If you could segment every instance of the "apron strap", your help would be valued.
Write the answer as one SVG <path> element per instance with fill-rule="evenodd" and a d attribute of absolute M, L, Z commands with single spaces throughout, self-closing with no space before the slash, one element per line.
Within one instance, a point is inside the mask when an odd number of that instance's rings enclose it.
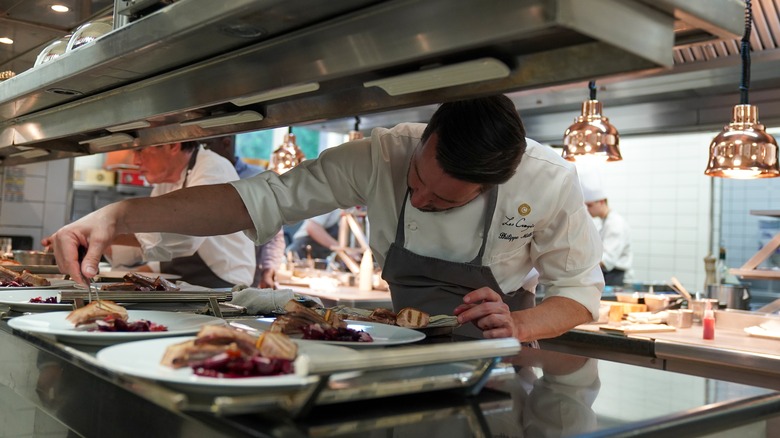
<path fill-rule="evenodd" d="M 481 246 L 476 257 L 469 263 L 475 265 L 482 266 L 482 260 L 486 247 L 487 237 L 491 226 L 492 220 L 497 202 L 498 187 L 494 186 L 488 193 L 488 201 L 485 207 L 485 213 Z M 405 211 L 405 207 L 411 190 L 407 188 L 402 204 L 401 210 L 399 216 L 397 226 L 395 244 L 400 247 L 404 247 L 405 235 L 404 225 Z"/>
<path fill-rule="evenodd" d="M 187 186 L 187 180 L 190 174 L 196 163 L 199 150 L 200 146 L 199 146 L 195 148 L 194 149 L 189 160 L 187 170 L 184 180 L 182 184 L 182 188 L 188 187 Z"/>

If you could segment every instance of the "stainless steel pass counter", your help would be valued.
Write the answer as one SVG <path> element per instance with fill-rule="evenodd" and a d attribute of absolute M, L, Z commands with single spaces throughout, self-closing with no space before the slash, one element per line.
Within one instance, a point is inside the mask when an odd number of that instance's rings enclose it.
<path fill-rule="evenodd" d="M 23 404 L 33 405 L 37 414 L 51 416 L 77 434 L 85 437 L 194 436 L 304 437 L 309 436 L 453 437 L 642 436 L 698 436 L 731 430 L 736 435 L 772 437 L 780 435 L 780 393 L 768 389 L 550 351 L 525 348 L 515 356 L 504 359 L 478 394 L 469 396 L 461 391 L 423 391 L 412 395 L 315 406 L 300 417 L 273 410 L 226 415 L 177 408 L 176 397 L 188 397 L 154 382 L 130 378 L 104 368 L 94 358 L 98 347 L 67 345 L 52 339 L 12 330 L 4 319 L 0 324 L 0 350 L 2 357 L 0 384 Z M 23 417 L 7 416 L 1 430 L 18 430 Z M 423 341 L 431 344 L 456 342 L 448 337 L 434 337 Z M 458 344 L 469 350 L 468 340 Z"/>

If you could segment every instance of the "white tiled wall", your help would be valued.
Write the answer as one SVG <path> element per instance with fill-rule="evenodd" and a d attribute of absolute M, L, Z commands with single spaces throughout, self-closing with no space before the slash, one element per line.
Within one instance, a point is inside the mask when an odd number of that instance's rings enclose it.
<path fill-rule="evenodd" d="M 634 281 L 665 283 L 674 275 L 690 290 L 702 290 L 705 282 L 704 257 L 709 253 L 710 231 L 710 203 L 712 178 L 703 175 L 707 163 L 709 143 L 716 133 L 704 133 L 621 137 L 620 148 L 624 161 L 601 164 L 602 178 L 610 206 L 627 220 L 631 229 L 633 261 L 633 277 Z"/>
<path fill-rule="evenodd" d="M 68 221 L 69 191 L 72 184 L 72 160 L 57 160 L 54 161 L 2 168 L 2 183 L 0 187 L 0 235 L 20 235 L 33 237 L 33 249 L 41 249 L 40 239 L 52 233 L 61 227 Z"/>

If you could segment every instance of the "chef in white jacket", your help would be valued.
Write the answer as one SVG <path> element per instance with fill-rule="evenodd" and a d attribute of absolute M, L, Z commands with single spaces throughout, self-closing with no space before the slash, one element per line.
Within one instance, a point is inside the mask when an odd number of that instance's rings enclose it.
<path fill-rule="evenodd" d="M 594 169 L 582 172 L 581 179 L 585 204 L 590 214 L 596 222 L 602 240 L 603 252 L 601 260 L 601 268 L 604 275 L 606 285 L 615 286 L 624 286 L 626 273 L 631 271 L 632 257 L 630 239 L 630 231 L 627 221 L 609 206 L 601 177 Z"/>
<path fill-rule="evenodd" d="M 413 306 L 433 314 L 456 314 L 465 335 L 492 338 L 513 336 L 524 342 L 557 336 L 577 325 L 596 319 L 604 280 L 599 268 L 601 241 L 584 205 L 576 169 L 551 149 L 526 138 L 522 123 L 511 101 L 504 95 L 441 104 L 428 124 L 402 124 L 390 129 L 376 128 L 369 137 L 326 150 L 316 159 L 308 160 L 283 175 L 266 173 L 225 185 L 187 189 L 154 199 L 120 201 L 69 225 L 50 236 L 61 271 L 92 276 L 100 249 L 114 234 L 132 231 L 174 231 L 191 234 L 212 234 L 243 230 L 256 241 L 266 241 L 282 226 L 337 209 L 365 204 L 371 225 L 370 246 L 390 286 L 394 309 Z M 533 292 L 521 287 L 534 267 L 539 273 L 538 281 L 546 286 L 545 300 L 535 307 Z M 76 251 L 79 242 L 90 243 L 83 265 L 79 267 Z M 171 202 L 177 214 L 155 214 Z M 147 212 L 146 216 L 129 216 L 129 210 Z M 194 207 L 213 202 L 217 205 L 206 210 Z"/>

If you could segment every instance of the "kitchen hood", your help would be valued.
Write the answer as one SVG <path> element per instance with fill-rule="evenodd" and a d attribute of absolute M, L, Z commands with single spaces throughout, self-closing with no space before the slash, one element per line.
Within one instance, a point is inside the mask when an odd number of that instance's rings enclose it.
<path fill-rule="evenodd" d="M 495 93 L 537 89 L 607 77 L 643 75 L 673 67 L 673 49 L 683 34 L 690 39 L 736 37 L 742 32 L 742 2 L 735 0 L 506 0 L 346 0 L 332 1 L 310 0 L 179 0 L 114 30 L 91 43 L 0 83 L 0 161 L 6 166 L 214 136 L 418 107 L 444 101 Z"/>

